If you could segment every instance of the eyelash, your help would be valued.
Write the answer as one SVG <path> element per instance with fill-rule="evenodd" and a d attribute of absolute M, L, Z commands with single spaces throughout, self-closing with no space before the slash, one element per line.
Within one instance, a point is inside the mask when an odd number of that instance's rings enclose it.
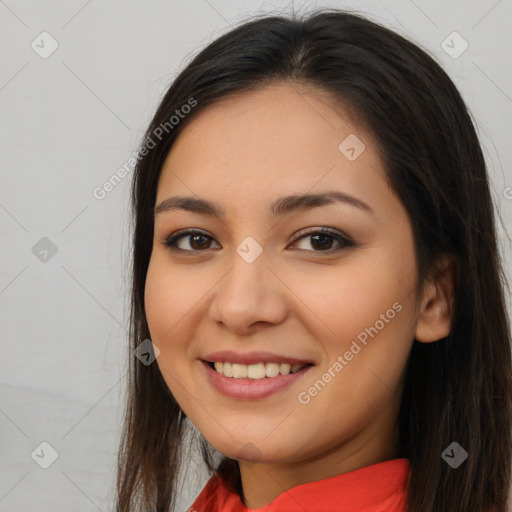
<path fill-rule="evenodd" d="M 327 235 L 335 239 L 338 243 L 342 244 L 342 247 L 320 251 L 300 249 L 300 251 L 307 252 L 332 254 L 346 248 L 355 246 L 356 244 L 354 240 L 346 235 L 342 234 L 327 227 L 323 227 L 319 230 L 315 230 L 307 231 L 308 227 L 298 232 L 297 237 L 292 243 L 293 244 L 297 243 L 300 239 L 319 234 Z M 200 250 L 186 250 L 176 247 L 176 243 L 183 238 L 188 236 L 199 235 L 212 239 L 208 234 L 200 230 L 194 229 L 187 229 L 172 234 L 165 239 L 162 243 L 171 250 L 184 253 L 196 253 L 208 251 L 210 249 Z"/>

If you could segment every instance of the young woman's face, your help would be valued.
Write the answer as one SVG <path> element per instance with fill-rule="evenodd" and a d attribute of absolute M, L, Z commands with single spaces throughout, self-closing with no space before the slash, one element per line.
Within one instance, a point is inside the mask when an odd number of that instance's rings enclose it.
<path fill-rule="evenodd" d="M 417 275 L 412 232 L 407 213 L 385 180 L 383 166 L 370 135 L 331 104 L 329 97 L 320 91 L 287 84 L 273 84 L 259 91 L 228 98 L 202 111 L 180 134 L 166 160 L 158 185 L 152 254 L 147 275 L 145 295 L 147 317 L 153 343 L 161 350 L 157 362 L 167 385 L 189 419 L 215 448 L 228 457 L 245 460 L 292 462 L 329 457 L 333 475 L 339 473 L 347 459 L 359 466 L 391 458 L 404 369 L 414 337 L 417 315 L 416 291 Z M 217 374 L 204 361 L 249 361 L 243 357 L 260 352 L 254 363 L 278 363 L 293 359 L 313 364 L 293 375 L 239 380 Z M 187 197 L 215 204 L 218 215 L 171 205 L 171 197 Z M 303 202 L 283 197 L 338 194 L 331 199 Z M 165 245 L 169 235 L 188 229 L 200 230 L 201 234 L 189 233 L 174 241 L 174 246 Z M 261 377 L 262 366 L 237 366 L 235 371 Z M 263 367 L 269 374 L 288 367 L 270 364 Z M 232 351 L 231 357 L 209 355 L 221 351 Z"/>

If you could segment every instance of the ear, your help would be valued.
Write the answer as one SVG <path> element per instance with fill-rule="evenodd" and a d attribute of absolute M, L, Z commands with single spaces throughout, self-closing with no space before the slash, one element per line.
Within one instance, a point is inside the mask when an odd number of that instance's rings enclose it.
<path fill-rule="evenodd" d="M 455 291 L 455 284 L 457 280 L 457 266 L 455 257 L 447 255 L 443 255 L 438 261 L 435 266 L 435 270 L 432 276 L 426 279 L 421 295 L 417 322 L 416 327 L 415 339 L 420 342 L 425 343 L 435 342 L 447 336 L 451 329 L 451 324 L 453 315 Z"/>

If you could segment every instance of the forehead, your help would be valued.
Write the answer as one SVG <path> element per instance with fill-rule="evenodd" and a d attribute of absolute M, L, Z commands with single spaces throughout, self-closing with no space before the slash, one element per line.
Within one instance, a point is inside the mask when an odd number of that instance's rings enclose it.
<path fill-rule="evenodd" d="M 277 83 L 258 90 L 240 93 L 225 98 L 197 113 L 177 138 L 163 165 L 157 196 L 157 202 L 173 192 L 224 198 L 233 201 L 255 202 L 264 197 L 280 196 L 285 193 L 302 193 L 316 189 L 339 188 L 348 193 L 360 193 L 362 188 L 379 190 L 386 186 L 383 168 L 372 139 L 366 131 L 354 121 L 354 116 L 330 95 L 322 90 L 293 83 Z"/>

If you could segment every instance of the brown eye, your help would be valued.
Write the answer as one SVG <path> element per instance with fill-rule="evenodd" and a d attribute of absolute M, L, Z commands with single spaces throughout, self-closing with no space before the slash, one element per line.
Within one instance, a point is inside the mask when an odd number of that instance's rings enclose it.
<path fill-rule="evenodd" d="M 332 230 L 323 227 L 321 231 L 312 231 L 301 236 L 292 244 L 296 247 L 297 241 L 309 239 L 308 245 L 313 248 L 313 250 L 306 248 L 300 250 L 304 250 L 314 252 L 334 252 L 342 249 L 346 247 L 350 247 L 355 245 L 354 241 L 342 234 Z M 338 248 L 333 248 L 333 244 L 338 243 Z"/>
<path fill-rule="evenodd" d="M 195 230 L 189 230 L 176 233 L 166 238 L 164 245 L 173 250 L 188 252 L 198 252 L 204 250 L 211 249 L 210 244 L 213 238 L 201 231 Z"/>

